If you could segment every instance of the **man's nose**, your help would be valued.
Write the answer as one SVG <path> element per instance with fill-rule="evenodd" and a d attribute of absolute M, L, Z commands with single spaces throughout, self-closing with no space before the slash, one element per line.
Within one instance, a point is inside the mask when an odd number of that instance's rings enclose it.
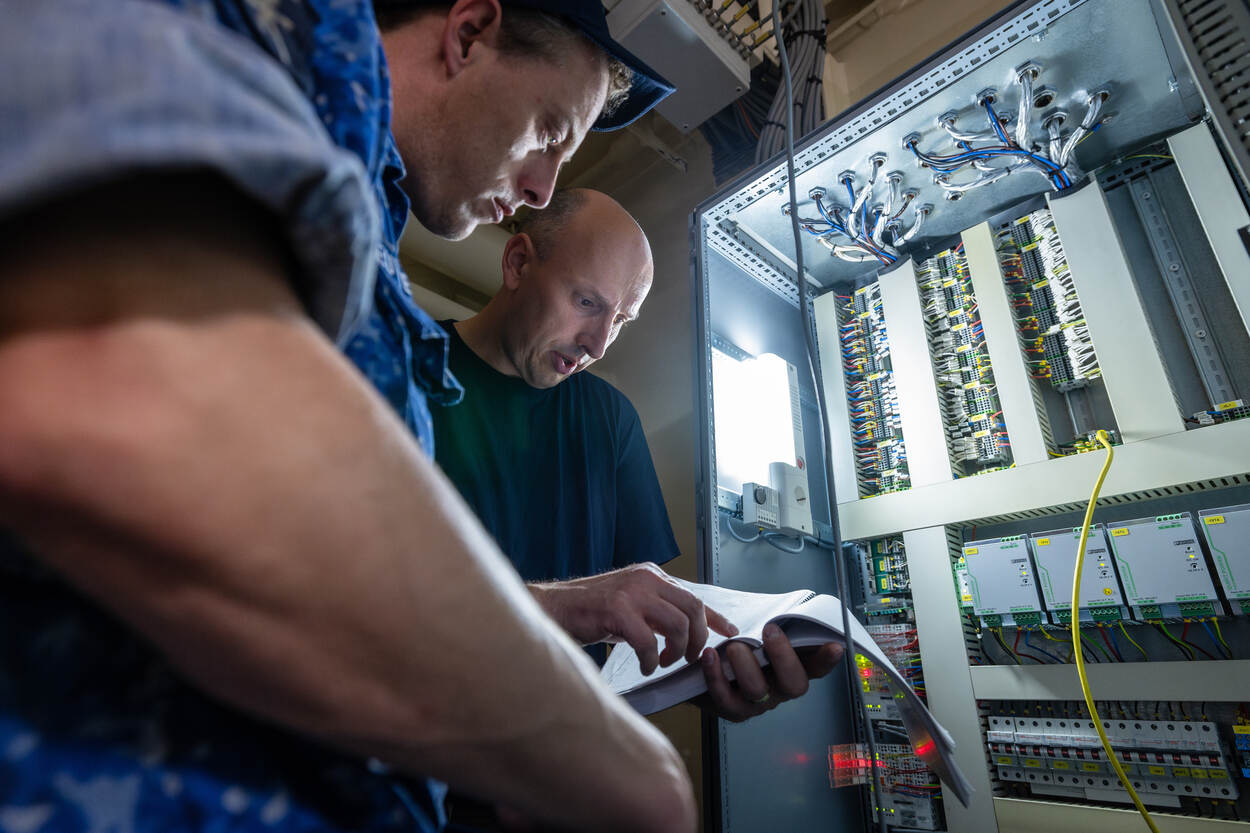
<path fill-rule="evenodd" d="M 531 207 L 538 209 L 546 207 L 554 193 L 559 166 L 558 154 L 542 154 L 527 161 L 518 177 L 517 186 L 524 202 Z"/>
<path fill-rule="evenodd" d="M 611 343 L 611 319 L 604 321 L 594 328 L 586 331 L 580 341 L 579 346 L 594 360 L 599 360 L 605 354 L 607 346 Z"/>

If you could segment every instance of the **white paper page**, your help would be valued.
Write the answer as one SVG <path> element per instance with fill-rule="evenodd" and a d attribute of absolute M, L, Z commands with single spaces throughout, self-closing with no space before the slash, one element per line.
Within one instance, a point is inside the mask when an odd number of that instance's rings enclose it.
<path fill-rule="evenodd" d="M 673 580 L 702 600 L 706 606 L 720 613 L 740 629 L 740 636 L 755 645 L 759 644 L 764 624 L 777 615 L 794 607 L 811 595 L 812 591 L 800 590 L 785 594 L 761 594 L 730 590 L 711 585 L 702 585 L 675 579 Z M 659 679 L 664 679 L 688 666 L 684 658 L 666 668 L 658 668 L 649 675 L 643 675 L 636 652 L 628 644 L 620 644 L 613 649 L 602 671 L 605 682 L 617 693 L 624 694 Z M 706 647 L 717 648 L 729 639 L 710 629 Z M 660 653 L 664 648 L 664 637 L 657 635 Z"/>
<path fill-rule="evenodd" d="M 825 595 L 813 596 L 808 590 L 782 595 L 744 593 L 717 587 L 680 582 L 709 606 L 725 614 L 745 632 L 761 633 L 764 623 L 780 615 L 792 645 L 800 647 L 838 641 L 842 632 L 842 608 L 839 599 Z M 870 657 L 886 673 L 896 694 L 903 695 L 898 704 L 913 749 L 942 780 L 965 805 L 973 790 L 953 759 L 954 741 L 950 734 L 941 726 L 857 618 L 850 615 L 851 638 L 860 652 Z M 623 644 L 614 650 L 603 670 L 605 681 L 637 710 L 646 715 L 701 694 L 706 688 L 701 670 L 683 660 L 648 676 L 641 675 L 635 651 Z M 707 645 L 716 647 L 728 639 L 713 633 Z M 754 651 L 762 664 L 767 662 L 761 648 Z M 743 624 L 746 620 L 756 623 L 749 629 Z"/>

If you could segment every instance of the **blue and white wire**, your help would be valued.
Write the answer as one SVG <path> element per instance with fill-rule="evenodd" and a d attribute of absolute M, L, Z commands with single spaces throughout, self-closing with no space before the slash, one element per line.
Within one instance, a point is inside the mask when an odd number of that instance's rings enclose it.
<path fill-rule="evenodd" d="M 853 205 L 848 224 L 844 225 L 832 216 L 819 195 L 814 198 L 817 209 L 825 223 L 834 231 L 850 239 L 854 247 L 884 263 L 892 263 L 898 258 L 888 248 L 880 247 L 861 233 L 854 223 L 856 215 L 854 208 L 856 200 L 853 185 L 848 179 L 844 181 Z M 823 237 L 822 233 L 809 226 L 813 221 L 800 220 L 801 224 L 808 224 L 807 232 Z M 866 203 L 866 198 L 869 188 L 865 188 L 859 197 Z M 834 246 L 834 253 L 847 260 L 846 253 L 841 253 Z M 867 209 L 861 207 L 861 212 Z"/>
<path fill-rule="evenodd" d="M 1025 71 L 1018 74 L 1017 81 L 1022 87 L 1020 106 L 1014 147 L 1026 152 L 1030 160 L 1043 169 L 1056 166 L 1055 161 L 1028 152 L 1028 109 L 1032 102 L 1032 72 Z M 986 97 L 984 104 L 992 124 L 1004 145 L 1013 146 L 1013 141 L 1009 139 L 993 106 L 993 101 Z M 1058 166 L 1061 178 L 1055 182 L 1056 187 L 1069 187 L 1072 181 L 1062 172 L 1064 165 Z"/>
<path fill-rule="evenodd" d="M 1011 143 L 992 105 L 992 101 L 988 98 L 983 101 L 983 105 L 987 112 L 987 116 L 990 122 L 995 135 L 1001 140 L 1004 145 L 1010 145 Z"/>

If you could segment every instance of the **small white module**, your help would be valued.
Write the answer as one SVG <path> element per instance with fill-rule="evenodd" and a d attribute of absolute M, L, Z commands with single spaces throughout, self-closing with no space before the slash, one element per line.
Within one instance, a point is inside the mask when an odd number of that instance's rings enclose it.
<path fill-rule="evenodd" d="M 1206 537 L 1216 572 L 1225 594 L 1231 603 L 1235 615 L 1250 615 L 1250 504 L 1205 510 L 1199 513 L 1200 525 Z"/>
<path fill-rule="evenodd" d="M 974 613 L 990 626 L 1007 625 L 1036 625 L 1042 622 L 1042 608 L 1025 538 L 1020 536 L 967 542 L 963 549 Z"/>
<path fill-rule="evenodd" d="M 1045 609 L 1050 612 L 1057 623 L 1064 624 L 1069 621 L 1075 565 L 1080 535 L 1080 528 L 1055 530 L 1030 535 L 1030 542 Z M 1104 524 L 1094 524 L 1090 531 L 1083 563 L 1079 608 L 1081 621 L 1112 621 L 1128 618 L 1110 550 L 1106 538 Z"/>
<path fill-rule="evenodd" d="M 1224 612 L 1201 549 L 1191 513 L 1183 513 L 1117 523 L 1108 525 L 1108 535 L 1128 604 L 1145 618 L 1220 616 Z"/>

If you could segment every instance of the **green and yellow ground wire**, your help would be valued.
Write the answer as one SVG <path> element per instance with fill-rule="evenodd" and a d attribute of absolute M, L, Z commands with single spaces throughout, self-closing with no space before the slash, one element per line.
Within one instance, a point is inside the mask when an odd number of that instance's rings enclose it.
<path fill-rule="evenodd" d="M 1086 546 L 1095 505 L 1101 489 L 1114 457 L 1114 451 L 1106 431 L 1099 430 L 1095 438 L 1106 449 L 1107 455 L 1092 491 L 1081 528 L 1074 574 L 1070 627 L 1074 656 L 1080 685 L 1091 720 L 1099 736 L 1103 748 L 1120 781 L 1152 833 L 1160 832 L 1127 776 L 1104 730 L 1088 683 L 1081 647 L 1081 635 L 1078 627 L 1081 577 Z"/>

